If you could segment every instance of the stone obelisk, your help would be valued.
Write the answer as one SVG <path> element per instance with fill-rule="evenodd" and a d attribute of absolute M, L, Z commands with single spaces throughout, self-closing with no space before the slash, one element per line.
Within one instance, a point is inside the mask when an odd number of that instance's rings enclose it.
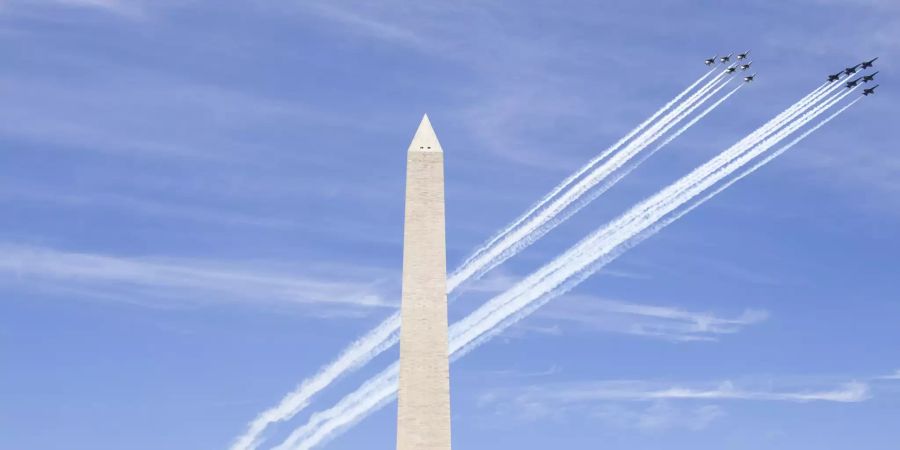
<path fill-rule="evenodd" d="M 400 366 L 398 401 L 397 450 L 447 450 L 451 449 L 446 269 L 443 152 L 426 114 L 419 125 L 408 151 L 407 162 L 401 313 Z"/>

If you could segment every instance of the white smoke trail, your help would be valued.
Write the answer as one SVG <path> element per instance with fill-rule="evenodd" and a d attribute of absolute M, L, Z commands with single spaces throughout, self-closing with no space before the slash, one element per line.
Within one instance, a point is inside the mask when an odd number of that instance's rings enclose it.
<path fill-rule="evenodd" d="M 810 107 L 827 95 L 841 86 L 839 85 L 832 86 L 824 85 L 818 88 L 730 148 L 682 179 L 682 181 L 671 187 L 670 193 L 673 198 L 712 173 L 724 170 L 722 165 L 732 161 L 764 138 L 797 117 Z M 837 96 L 807 114 L 804 119 L 792 124 L 765 142 L 769 145 L 760 146 L 759 149 L 766 149 L 813 118 L 820 112 L 834 104 L 850 92 Z M 454 328 L 451 332 L 451 336 L 455 337 L 452 333 L 458 329 L 468 330 L 473 329 L 475 323 L 484 319 L 492 311 L 483 307 L 468 316 L 460 322 L 469 321 L 469 327 Z M 653 203 L 645 202 L 645 206 L 638 205 L 633 210 L 632 217 L 647 217 L 648 211 Z M 597 239 L 608 240 L 611 234 L 617 230 L 617 226 L 610 226 L 596 236 Z M 559 259 L 561 265 L 563 261 L 583 257 L 585 252 L 574 252 Z M 508 291 L 501 296 L 509 298 L 522 293 Z M 546 275 L 534 274 L 535 278 L 532 283 L 542 282 L 541 277 Z M 552 263 L 544 266 L 553 270 L 558 269 Z M 663 207 L 676 201 L 668 200 Z M 628 222 L 619 224 L 619 228 L 624 227 Z M 497 297 L 498 303 L 504 301 Z M 523 286 L 531 285 L 523 282 Z"/>
<path fill-rule="evenodd" d="M 386 405 L 396 397 L 399 370 L 397 362 L 393 364 L 372 378 L 356 391 L 345 397 L 335 406 L 327 410 L 314 414 L 308 423 L 297 429 L 283 442 L 271 450 L 308 450 L 321 443 L 341 430 L 345 429 L 361 420 L 368 414 Z"/>
<path fill-rule="evenodd" d="M 700 105 L 700 100 L 705 101 L 712 96 L 707 94 L 710 89 L 720 90 L 727 82 L 718 85 L 724 73 L 713 79 L 646 132 L 643 139 L 638 138 L 599 167 L 590 175 L 580 181 L 524 226 L 510 234 L 508 245 L 509 249 L 505 251 L 501 249 L 486 253 L 490 258 L 479 271 L 470 272 L 469 276 L 479 277 L 483 272 L 495 266 L 514 254 L 520 251 L 585 206 L 587 203 L 576 203 L 574 207 L 567 210 L 580 197 L 593 188 L 603 179 L 620 169 L 638 153 L 671 128 Z M 617 179 L 599 187 L 600 194 L 608 189 Z"/>
<path fill-rule="evenodd" d="M 707 108 L 678 130 L 657 146 L 654 150 L 650 152 L 648 156 L 650 156 L 657 151 L 678 137 L 690 128 L 733 95 L 744 86 L 744 84 L 740 84 L 731 91 Z M 713 94 L 718 91 L 717 89 Z"/>
<path fill-rule="evenodd" d="M 451 352 L 461 356 L 523 318 L 550 300 L 566 292 L 626 251 L 687 213 L 675 216 L 671 221 L 658 222 L 664 217 L 769 149 L 851 93 L 850 91 L 833 96 L 784 129 L 774 134 L 748 152 L 733 160 L 717 170 L 701 167 L 702 172 L 711 174 L 698 182 L 695 177 L 685 177 L 645 202 L 657 207 L 635 207 L 637 214 L 630 212 L 605 227 L 613 233 L 601 231 L 585 239 L 574 248 L 579 250 L 564 254 L 558 259 L 564 259 L 570 263 L 561 270 L 535 277 L 539 282 L 509 301 L 503 302 L 498 295 L 494 310 L 488 310 L 494 299 L 478 310 L 480 317 L 475 317 L 475 312 L 453 325 L 454 330 L 462 330 L 452 334 Z M 718 190 L 694 205 L 691 210 L 722 190 Z M 461 347 L 453 348 L 456 342 L 463 343 Z M 645 230 L 653 230 L 644 235 Z"/>
<path fill-rule="evenodd" d="M 708 167 L 717 167 L 737 157 L 743 152 L 760 142 L 764 137 L 774 132 L 787 124 L 841 85 L 825 83 L 808 94 L 744 138 L 727 150 L 716 156 Z M 704 172 L 696 172 L 688 175 L 694 179 L 709 176 Z"/>
<path fill-rule="evenodd" d="M 725 73 L 721 73 L 705 85 L 618 152 L 614 154 L 591 172 L 535 214 L 519 227 L 511 231 L 492 248 L 482 253 L 479 263 L 461 267 L 454 272 L 448 280 L 448 285 L 458 285 L 463 280 L 475 279 L 527 247 L 577 211 L 577 209 L 565 211 L 586 193 L 597 187 L 599 183 L 621 168 L 653 142 L 658 139 L 685 117 L 684 113 L 692 111 L 698 107 L 701 99 L 705 101 L 710 98 L 706 95 L 709 91 L 718 87 Z M 603 185 L 604 191 L 613 185 Z"/>
<path fill-rule="evenodd" d="M 597 249 L 586 244 L 591 241 L 608 245 L 616 240 L 611 238 L 617 232 L 631 225 L 630 221 L 651 217 L 677 201 L 678 195 L 705 179 L 732 166 L 734 159 L 746 151 L 748 145 L 752 145 L 761 138 L 777 128 L 781 121 L 776 121 L 772 126 L 771 121 L 750 135 L 751 139 L 743 139 L 711 161 L 699 167 L 676 183 L 649 200 L 638 205 L 628 214 L 586 239 L 509 290 L 491 300 L 456 324 L 451 329 L 451 340 L 455 340 L 457 332 L 471 334 L 474 330 L 490 328 L 485 326 L 477 327 L 479 323 L 486 320 L 498 309 L 529 291 L 542 292 L 541 283 L 561 282 L 574 274 L 569 272 L 563 272 L 563 277 L 547 278 L 561 267 L 571 271 L 571 267 L 579 267 L 574 261 L 594 260 Z M 831 103 L 827 102 L 807 113 L 804 118 L 782 130 L 759 145 L 757 149 L 764 149 L 769 147 L 807 121 L 823 110 L 850 92 L 836 96 Z M 792 106 L 788 108 L 788 116 L 792 118 L 803 111 Z M 797 104 L 812 105 L 803 99 Z M 658 211 L 653 211 L 654 206 Z M 822 98 L 817 94 L 816 98 Z"/>
<path fill-rule="evenodd" d="M 686 210 L 659 225 L 661 218 L 692 199 L 776 144 L 798 128 L 813 119 L 846 96 L 849 92 L 831 98 L 805 115 L 798 122 L 765 140 L 751 152 L 747 152 L 739 158 L 728 162 L 729 171 L 703 170 L 714 175 L 699 183 L 690 177 L 685 177 L 634 208 L 639 214 L 627 213 L 606 227 L 619 230 L 612 243 L 598 243 L 590 236 L 558 259 L 587 254 L 581 247 L 594 246 L 592 251 L 614 256 L 603 262 L 579 261 L 568 270 L 569 275 L 561 280 L 572 279 L 573 274 L 582 279 L 588 275 L 585 270 L 592 272 L 599 268 L 598 263 L 605 264 L 635 244 L 627 245 L 636 237 L 643 240 L 662 228 L 707 200 L 735 181 L 731 182 L 693 204 Z M 344 399 L 331 409 L 316 415 L 324 419 L 311 422 L 296 431 L 278 448 L 283 450 L 311 448 L 341 429 L 359 420 L 378 406 L 383 405 L 391 400 L 396 391 L 396 364 L 375 377 L 360 390 Z M 472 349 L 471 343 L 484 341 L 494 327 L 512 324 L 511 318 L 521 318 L 520 313 L 524 310 L 532 310 L 539 301 L 545 302 L 571 288 L 563 283 L 557 283 L 549 289 L 535 289 L 539 295 L 513 302 L 504 302 L 503 309 L 494 310 L 493 317 L 476 321 L 479 329 L 457 330 L 465 325 L 466 319 L 455 324 L 451 346 L 454 360 Z M 835 116 L 851 105 L 848 105 L 786 146 L 788 148 L 829 121 Z M 530 277 L 519 284 L 530 284 L 532 289 L 539 287 L 527 282 L 533 278 L 545 284 L 554 270 L 549 274 L 545 273 L 538 277 Z M 649 216 L 641 206 L 648 203 L 664 206 Z M 673 202 L 668 199 L 671 192 L 680 193 L 681 202 Z M 683 184 L 690 184 L 692 188 L 684 189 Z M 705 169 L 711 161 L 697 169 Z M 759 166 L 772 159 L 767 157 Z M 610 233 L 595 233 L 600 236 Z M 620 226 L 614 222 L 625 222 Z M 750 173 L 744 172 L 740 178 Z"/>
<path fill-rule="evenodd" d="M 345 374 L 358 368 L 397 343 L 399 339 L 400 315 L 395 313 L 365 335 L 355 341 L 334 360 L 314 375 L 306 379 L 275 406 L 258 415 L 249 425 L 247 430 L 231 446 L 231 450 L 253 450 L 259 446 L 262 434 L 270 424 L 289 419 L 305 408 L 313 396 Z M 701 77 L 647 120 L 602 154 L 564 181 L 523 217 L 528 216 L 561 192 L 576 179 L 636 135 L 647 143 L 639 148 L 629 145 L 633 154 L 645 147 L 661 134 L 670 128 L 656 124 L 640 135 L 637 134 L 675 104 L 715 71 L 711 71 Z M 505 239 L 503 243 L 505 247 L 498 252 L 496 248 L 485 257 L 487 246 L 480 249 L 467 261 L 448 278 L 448 294 L 467 280 L 478 277 L 525 247 L 508 248 L 516 243 L 515 239 Z M 690 112 L 709 99 L 712 95 L 702 96 L 716 85 L 724 75 L 720 73 L 659 121 L 665 125 L 677 118 L 673 125 L 684 118 L 684 109 Z M 523 219 L 506 228 L 505 236 L 509 230 L 522 223 Z M 546 221 L 554 216 L 544 214 L 541 220 Z M 549 231 L 551 227 L 541 230 L 541 236 Z M 496 247 L 497 237 L 489 242 Z M 534 229 L 541 222 L 537 222 L 529 229 Z M 532 243 L 538 237 L 532 237 Z M 722 85 L 713 92 L 718 92 Z"/>
<path fill-rule="evenodd" d="M 719 168 L 714 170 L 723 170 L 721 165 L 733 160 L 755 145 L 763 141 L 766 135 L 784 136 L 806 122 L 796 121 L 794 120 L 806 112 L 807 121 L 812 119 L 807 116 L 816 112 L 821 112 L 823 108 L 827 108 L 835 103 L 834 98 L 817 103 L 840 87 L 840 84 L 835 86 L 829 86 L 825 89 L 819 90 L 811 98 L 801 100 L 796 107 L 789 108 L 785 117 L 778 118 L 779 120 L 771 121 L 746 138 L 728 150 L 719 154 L 714 160 L 716 164 L 708 165 L 710 169 L 717 167 Z M 695 181 L 711 175 L 709 171 L 695 171 L 685 181 Z M 838 94 L 838 97 L 842 98 L 854 90 L 850 90 L 843 94 Z M 683 186 L 689 186 L 686 182 Z"/>
<path fill-rule="evenodd" d="M 708 196 L 711 197 L 717 194 L 741 179 L 751 174 L 763 166 L 779 156 L 794 146 L 808 136 L 820 128 L 825 125 L 861 100 L 863 98 L 857 98 L 841 108 L 806 131 L 790 142 L 744 171 L 740 174 L 718 188 Z M 700 205 L 692 205 L 691 209 Z M 708 199 L 704 198 L 703 202 Z"/>
<path fill-rule="evenodd" d="M 857 98 L 822 120 L 814 126 L 807 130 L 791 141 L 735 176 L 701 198 L 682 210 L 647 230 L 647 236 L 640 239 L 641 242 L 647 237 L 651 236 L 693 210 L 720 193 L 738 181 L 753 173 L 790 149 L 811 134 L 828 123 L 858 102 L 862 98 Z M 837 100 L 841 100 L 846 94 Z"/>
<path fill-rule="evenodd" d="M 294 416 L 308 405 L 312 397 L 342 375 L 357 368 L 377 355 L 394 345 L 399 339 L 398 333 L 400 322 L 399 314 L 394 314 L 360 339 L 355 341 L 334 361 L 322 369 L 315 375 L 303 381 L 296 389 L 281 400 L 278 405 L 265 411 L 257 416 L 250 424 L 247 431 L 236 440 L 231 446 L 231 450 L 248 449 L 256 449 L 261 442 L 261 436 L 268 425 L 288 419 Z"/>
<path fill-rule="evenodd" d="M 659 122 L 664 125 L 653 130 L 653 135 L 638 138 L 627 148 L 620 153 L 623 157 L 616 161 L 610 160 L 594 172 L 595 178 L 588 177 L 564 194 L 559 201 L 546 209 L 552 213 L 534 222 L 541 226 L 530 233 L 522 233 L 508 251 L 508 255 L 503 253 L 495 255 L 495 259 L 486 264 L 476 276 L 480 276 L 483 272 L 505 261 L 509 256 L 519 252 L 582 209 L 613 186 L 638 166 L 646 157 L 629 165 L 627 163 L 638 153 L 708 100 L 726 85 L 727 81 L 720 84 L 722 74 L 711 81 L 683 104 L 687 109 L 679 107 Z M 720 100 L 697 117 L 705 116 L 716 106 L 722 103 Z M 686 125 L 675 134 L 682 134 L 690 125 Z M 652 152 L 658 151 L 665 144 L 660 144 Z M 605 182 L 597 186 L 600 180 L 608 178 Z"/>
<path fill-rule="evenodd" d="M 572 183 L 631 139 L 662 115 L 666 111 L 678 102 L 686 95 L 693 90 L 704 80 L 719 69 L 713 69 L 704 74 L 648 118 L 611 146 L 602 152 L 565 179 L 514 221 L 502 229 L 473 253 L 461 266 L 466 266 L 472 263 L 482 253 L 493 246 L 496 242 L 512 230 L 517 227 Z"/>
<path fill-rule="evenodd" d="M 578 203 L 552 220 L 546 227 L 551 229 L 574 214 L 597 198 L 638 167 L 662 148 L 678 137 L 703 118 L 743 87 L 742 83 L 711 105 L 650 151 L 641 156 L 638 160 L 631 163 L 613 175 L 599 187 L 582 196 Z M 526 242 L 541 236 L 544 232 L 540 231 L 527 238 L 520 245 L 527 246 L 532 242 Z M 724 84 L 707 95 L 711 97 L 726 85 Z M 683 115 L 688 115 L 696 108 L 692 108 Z M 708 98 L 699 103 L 703 104 Z"/>

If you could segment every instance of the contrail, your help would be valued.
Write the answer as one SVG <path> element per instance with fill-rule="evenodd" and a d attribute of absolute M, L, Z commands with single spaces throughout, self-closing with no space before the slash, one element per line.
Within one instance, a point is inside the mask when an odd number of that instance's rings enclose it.
<path fill-rule="evenodd" d="M 399 337 L 398 333 L 400 322 L 399 314 L 394 314 L 364 336 L 351 344 L 338 358 L 322 369 L 315 375 L 305 380 L 292 392 L 282 399 L 278 405 L 265 411 L 256 417 L 250 424 L 247 431 L 233 443 L 231 450 L 249 449 L 256 449 L 261 442 L 261 436 L 268 425 L 291 418 L 306 407 L 312 397 L 342 375 L 357 368 L 398 342 Z"/>
<path fill-rule="evenodd" d="M 606 181 L 597 186 L 599 181 L 591 182 L 583 186 L 577 186 L 569 192 L 578 190 L 575 196 L 564 199 L 565 203 L 561 208 L 562 210 L 549 219 L 535 231 L 525 235 L 515 242 L 509 251 L 510 256 L 521 251 L 551 230 L 585 207 L 591 202 L 610 189 L 623 178 L 629 174 L 643 162 L 714 109 L 730 96 L 733 92 L 728 94 L 705 110 L 662 143 L 636 161 L 628 161 L 635 157 L 638 152 L 649 146 L 652 142 L 690 114 L 698 107 L 727 85 L 727 81 L 717 86 L 711 93 L 699 92 L 703 97 L 685 111 L 675 111 L 679 115 L 654 136 L 648 137 L 636 145 L 637 151 L 627 156 L 628 160 L 612 162 L 616 166 L 607 168 Z M 505 261 L 509 256 L 505 255 L 499 255 L 496 260 L 485 265 L 485 269 L 491 268 Z M 713 80 L 709 88 L 713 87 L 718 80 Z M 693 101 L 689 98 L 685 103 Z M 569 195 L 568 191 L 563 196 Z"/>
<path fill-rule="evenodd" d="M 334 407 L 313 415 L 307 424 L 295 430 L 287 439 L 271 450 L 308 450 L 321 443 L 330 437 L 334 437 L 336 433 L 356 423 L 370 413 L 388 404 L 395 398 L 398 384 L 399 369 L 397 362 L 393 364 L 371 379 L 353 393 L 345 397 Z"/>
<path fill-rule="evenodd" d="M 808 136 L 841 114 L 863 98 L 857 98 L 830 115 L 806 131 L 801 134 L 790 142 L 771 153 L 750 167 L 745 169 L 739 174 L 735 176 L 678 213 L 655 225 L 649 231 L 648 237 L 680 218 L 726 189 L 738 181 L 753 173 L 779 156 L 794 146 Z"/>
<path fill-rule="evenodd" d="M 720 153 L 714 160 L 715 164 L 708 165 L 708 170 L 717 167 L 721 170 L 721 165 L 738 157 L 744 152 L 763 140 L 768 135 L 782 133 L 790 127 L 795 126 L 799 122 L 792 122 L 811 107 L 841 86 L 828 86 L 824 89 L 819 88 L 793 106 L 788 108 L 784 113 L 780 114 L 724 152 Z M 695 171 L 688 179 L 695 180 L 709 175 L 709 171 Z M 826 104 L 829 108 L 832 104 L 826 100 L 817 107 L 819 111 Z M 847 94 L 853 91 L 849 90 Z"/>
<path fill-rule="evenodd" d="M 716 159 L 698 169 L 653 198 L 656 201 L 646 201 L 632 209 L 632 213 L 626 215 L 576 246 L 575 250 L 568 252 L 556 260 L 556 268 L 553 262 L 544 267 L 551 269 L 537 272 L 515 287 L 497 297 L 456 324 L 451 332 L 453 341 L 471 342 L 475 337 L 494 326 L 497 322 L 484 325 L 491 316 L 507 317 L 511 314 L 496 314 L 496 311 L 510 308 L 509 304 L 518 297 L 531 290 L 539 293 L 548 291 L 537 287 L 558 284 L 571 277 L 587 265 L 586 261 L 598 259 L 585 249 L 585 243 L 592 240 L 600 243 L 592 251 L 601 254 L 611 251 L 610 243 L 623 242 L 622 237 L 616 238 L 616 231 L 621 235 L 630 236 L 634 235 L 634 220 L 641 220 L 638 224 L 647 224 L 650 218 L 661 218 L 660 212 L 667 213 L 684 202 L 685 193 L 690 194 L 690 198 L 709 186 L 710 180 L 717 180 L 734 171 L 737 163 L 733 162 L 731 157 Z M 802 119 L 773 137 L 768 139 L 753 152 L 742 156 L 738 162 L 742 165 L 786 136 L 849 93 L 840 95 L 809 113 Z M 549 279 L 559 268 L 572 261 L 581 261 L 585 264 L 572 264 L 564 275 Z M 587 271 L 563 288 L 565 292 L 594 271 Z M 721 160 L 730 161 L 731 170 L 721 170 Z M 734 149 L 741 150 L 741 142 L 724 153 L 729 153 Z M 611 258 L 603 258 L 601 266 L 609 262 Z M 702 184 L 697 181 L 700 177 L 706 177 Z M 676 195 L 682 195 L 681 200 L 677 200 Z M 464 338 L 463 332 L 472 338 Z M 638 229 L 647 227 L 642 225 Z M 460 349 L 465 352 L 469 349 Z"/>
<path fill-rule="evenodd" d="M 530 207 L 527 211 L 510 224 L 502 229 L 473 253 L 461 266 L 467 266 L 483 252 L 493 246 L 496 242 L 513 229 L 517 227 L 572 183 L 630 140 L 695 88 L 710 75 L 714 73 L 719 69 L 713 69 L 704 74 L 648 118 L 611 146 L 593 158 L 578 170 L 566 178 L 541 199 Z"/>
<path fill-rule="evenodd" d="M 651 155 L 675 139 L 715 109 L 744 86 L 744 84 L 740 84 L 691 120 L 677 131 L 671 135 L 654 149 L 650 154 Z M 714 95 L 719 90 L 717 89 L 710 95 Z"/>
<path fill-rule="evenodd" d="M 737 157 L 743 152 L 759 142 L 766 136 L 781 128 L 834 90 L 841 85 L 825 83 L 817 88 L 797 102 L 789 107 L 727 150 L 716 156 L 707 167 L 717 167 Z M 706 172 L 696 172 L 687 176 L 691 179 L 700 178 L 709 175 Z"/>
<path fill-rule="evenodd" d="M 741 83 L 731 91 L 707 108 L 657 146 L 639 158 L 637 161 L 633 162 L 624 169 L 617 173 L 601 187 L 590 192 L 582 197 L 578 204 L 573 210 L 576 211 L 587 205 L 601 195 L 613 185 L 626 176 L 666 145 L 678 137 L 720 105 L 745 85 Z M 562 215 L 561 217 L 557 217 L 554 222 L 567 219 L 567 215 Z M 724 84 L 715 90 L 709 96 L 713 95 L 726 85 Z"/>
<path fill-rule="evenodd" d="M 457 269 L 448 280 L 448 285 L 458 285 L 459 281 L 477 278 L 519 252 L 580 210 L 586 203 L 577 204 L 575 208 L 568 208 L 585 194 L 593 189 L 600 189 L 601 193 L 611 188 L 614 183 L 605 183 L 597 187 L 599 183 L 624 166 L 648 146 L 677 124 L 676 120 L 683 120 L 686 112 L 689 113 L 699 106 L 699 100 L 708 101 L 707 93 L 718 86 L 725 73 L 721 73 L 710 81 L 618 152 L 613 155 L 535 214 L 522 225 L 510 232 L 492 248 L 482 254 L 479 263 Z"/>
<path fill-rule="evenodd" d="M 766 151 L 841 100 L 853 91 L 849 91 L 834 96 L 809 112 L 786 128 L 771 136 L 754 148 L 717 170 L 712 170 L 704 165 L 694 171 L 708 173 L 704 179 L 697 181 L 696 177 L 686 176 L 674 184 L 642 203 L 657 206 L 643 207 L 639 205 L 598 232 L 584 240 L 557 259 L 569 263 L 549 273 L 541 269 L 532 276 L 536 281 L 528 283 L 527 279 L 519 284 L 523 287 L 509 296 L 505 293 L 493 299 L 452 327 L 451 354 L 464 354 L 492 337 L 550 300 L 566 292 L 626 251 L 639 243 L 631 241 L 665 216 Z M 643 240 L 662 229 L 670 220 L 640 239 Z M 454 348 L 454 344 L 462 341 L 461 347 Z M 696 204 L 704 202 L 714 194 Z"/>
<path fill-rule="evenodd" d="M 724 164 L 715 158 L 645 201 L 578 244 L 543 268 L 518 284 L 527 289 L 510 289 L 516 292 L 514 298 L 489 302 L 475 313 L 487 307 L 493 310 L 472 320 L 474 313 L 452 326 L 450 349 L 454 360 L 491 337 L 498 328 L 505 328 L 524 316 L 522 311 L 532 311 L 542 304 L 570 289 L 592 273 L 638 243 L 635 239 L 643 240 L 709 199 L 728 186 L 774 158 L 765 159 L 733 180 L 692 204 L 688 208 L 664 221 L 660 220 L 766 151 L 848 95 L 850 91 L 831 97 L 779 132 L 772 135 L 736 159 L 728 158 L 725 163 L 728 170 L 717 170 L 708 166 Z M 297 429 L 278 449 L 309 449 L 391 400 L 396 395 L 396 363 L 330 409 L 314 415 L 308 424 Z M 851 106 L 854 101 L 797 138 L 776 153 L 780 154 Z M 698 172 L 710 174 L 700 181 L 694 175 Z M 574 265 L 557 264 L 562 260 L 575 261 Z M 808 96 L 788 109 L 792 112 Z M 772 129 L 769 122 L 763 128 Z M 502 294 L 494 299 L 509 296 Z M 732 147 L 739 147 L 743 140 Z M 607 237 L 598 241 L 597 236 Z M 520 298 L 515 296 L 531 294 Z"/>
<path fill-rule="evenodd" d="M 739 180 L 751 174 L 769 162 L 782 154 L 794 146 L 806 137 L 826 124 L 848 109 L 862 99 L 861 97 L 852 101 L 835 112 L 793 140 L 754 165 L 715 190 L 711 195 L 715 195 Z"/>
<path fill-rule="evenodd" d="M 720 82 L 725 73 L 720 73 L 680 104 L 677 103 L 715 71 L 709 71 L 622 139 L 564 181 L 527 213 L 480 249 L 448 278 L 448 294 L 466 281 L 478 277 L 520 251 L 587 204 L 583 202 L 576 208 L 567 212 L 548 226 L 544 225 L 570 204 L 599 182 L 707 101 L 726 84 Z M 268 425 L 291 418 L 308 405 L 312 397 L 345 374 L 358 368 L 397 343 L 399 339 L 400 315 L 395 313 L 365 335 L 355 341 L 334 360 L 314 375 L 306 379 L 277 405 L 258 415 L 249 425 L 244 434 L 238 437 L 232 445 L 231 450 L 254 450 L 260 443 L 262 434 Z M 563 202 L 554 202 L 553 214 L 545 213 L 529 222 L 528 227 L 523 229 L 518 227 L 562 192 L 578 178 L 594 168 L 590 183 L 580 183 L 577 195 L 564 195 Z M 622 152 L 629 151 L 626 158 L 615 156 L 598 168 L 594 167 L 637 135 Z M 611 183 L 607 183 L 590 195 L 592 200 L 607 190 L 625 175 L 621 175 Z M 700 115 L 704 116 L 725 100 L 717 102 Z M 524 237 L 529 237 L 528 242 L 523 245 L 516 245 Z M 662 115 L 676 104 L 675 108 L 660 119 Z M 512 229 L 519 230 L 514 236 L 509 236 Z M 662 144 L 652 151 L 660 150 Z M 650 126 L 657 118 L 659 122 Z"/>

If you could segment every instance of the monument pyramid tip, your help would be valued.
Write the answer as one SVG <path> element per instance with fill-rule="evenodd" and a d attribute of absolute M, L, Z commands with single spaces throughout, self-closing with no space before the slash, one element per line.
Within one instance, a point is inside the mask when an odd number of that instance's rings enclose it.
<path fill-rule="evenodd" d="M 408 151 L 442 152 L 442 149 L 433 128 L 429 118 L 427 114 L 423 114 L 421 121 L 410 146 Z"/>

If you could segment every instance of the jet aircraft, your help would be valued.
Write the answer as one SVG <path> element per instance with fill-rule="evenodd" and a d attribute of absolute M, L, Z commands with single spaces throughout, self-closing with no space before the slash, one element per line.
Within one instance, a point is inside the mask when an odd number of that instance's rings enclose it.
<path fill-rule="evenodd" d="M 877 71 L 876 72 L 871 74 L 872 75 L 866 75 L 862 77 L 862 81 L 863 83 L 867 83 L 870 81 L 874 80 L 875 76 L 876 75 L 880 72 Z"/>
<path fill-rule="evenodd" d="M 746 82 L 749 83 L 753 81 L 756 75 L 755 72 L 754 74 L 746 76 L 742 79 Z"/>
<path fill-rule="evenodd" d="M 851 67 L 845 68 L 844 73 L 848 75 L 854 74 L 862 65 L 862 63 L 861 63 Z"/>
<path fill-rule="evenodd" d="M 875 88 L 876 88 L 880 85 L 877 85 L 871 88 L 864 89 L 863 94 L 864 96 L 873 95 L 874 95 Z"/>
<path fill-rule="evenodd" d="M 876 57 L 871 60 L 862 62 L 861 64 L 861 68 L 864 69 L 868 68 L 873 67 L 874 63 L 878 58 L 879 57 Z"/>
<path fill-rule="evenodd" d="M 745 52 L 738 54 L 737 59 L 740 60 L 746 59 L 750 52 L 750 50 L 745 51 Z"/>
<path fill-rule="evenodd" d="M 725 56 L 720 57 L 719 60 L 720 62 L 724 63 L 729 62 L 731 58 L 733 55 L 733 53 L 730 54 Z"/>
<path fill-rule="evenodd" d="M 862 77 L 861 77 L 854 80 L 846 82 L 846 87 L 849 88 L 855 87 L 862 79 Z"/>

